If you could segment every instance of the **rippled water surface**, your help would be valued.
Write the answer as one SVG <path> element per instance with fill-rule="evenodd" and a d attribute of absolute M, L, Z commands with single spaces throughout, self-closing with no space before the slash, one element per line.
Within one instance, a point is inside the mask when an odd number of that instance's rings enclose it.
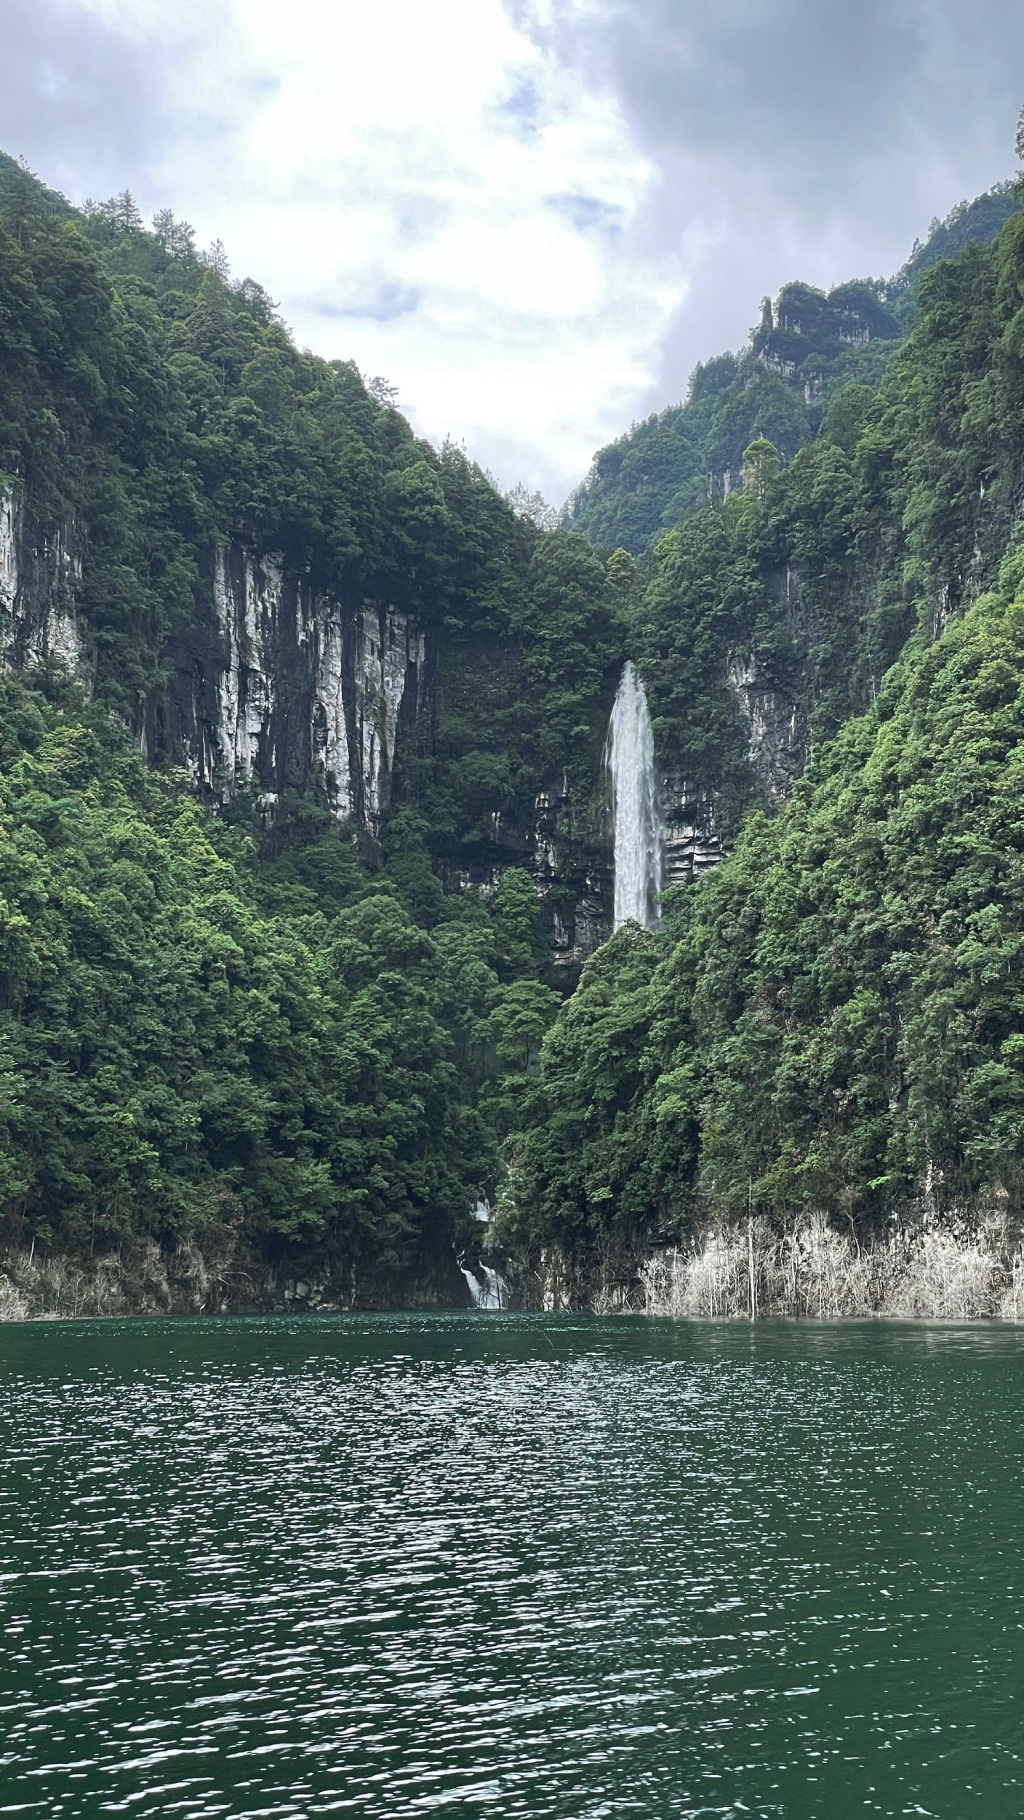
<path fill-rule="evenodd" d="M 559 1817 L 934 1815 L 1016 1819 L 1024 1812 L 1021 1552 L 1024 1539 L 1024 1336 L 1006 1328 L 684 1324 L 477 1315 L 12 1327 L 0 1330 L 0 1816 L 388 1816 Z"/>

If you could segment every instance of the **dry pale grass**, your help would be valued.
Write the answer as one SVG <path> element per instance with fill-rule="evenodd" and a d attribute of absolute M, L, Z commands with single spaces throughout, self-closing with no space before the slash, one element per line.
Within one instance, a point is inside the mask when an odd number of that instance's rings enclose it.
<path fill-rule="evenodd" d="M 20 1321 L 28 1318 L 30 1311 L 29 1305 L 19 1288 L 7 1275 L 0 1275 L 0 1322 Z"/>
<path fill-rule="evenodd" d="M 648 1259 L 640 1271 L 640 1305 L 647 1314 L 680 1317 L 732 1316 L 781 1315 L 829 1319 L 876 1316 L 954 1320 L 983 1318 L 1024 1319 L 1024 1252 L 1000 1220 L 900 1228 L 891 1238 L 866 1247 L 819 1215 L 811 1215 L 783 1236 L 759 1220 L 732 1225 L 710 1224 L 690 1247 L 661 1252 Z"/>
<path fill-rule="evenodd" d="M 205 1257 L 196 1245 L 186 1240 L 173 1252 L 163 1251 L 153 1240 L 124 1249 L 81 1259 L 49 1257 L 30 1251 L 13 1251 L 0 1258 L 0 1321 L 46 1318 L 101 1318 L 140 1314 L 215 1312 L 237 1286 L 248 1287 L 249 1280 L 229 1256 Z"/>
<path fill-rule="evenodd" d="M 902 1269 L 896 1276 L 884 1311 L 896 1315 L 919 1318 L 966 1320 L 999 1313 L 1007 1274 L 1001 1257 L 981 1239 L 965 1242 L 946 1234 L 930 1232 L 905 1256 Z"/>

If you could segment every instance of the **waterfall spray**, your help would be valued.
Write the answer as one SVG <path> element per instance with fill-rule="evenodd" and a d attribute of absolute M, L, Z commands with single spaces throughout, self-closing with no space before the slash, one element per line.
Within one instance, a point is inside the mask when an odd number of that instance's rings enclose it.
<path fill-rule="evenodd" d="M 612 712 L 606 750 L 606 762 L 611 778 L 615 834 L 614 924 L 617 929 L 630 918 L 649 928 L 658 921 L 657 895 L 662 885 L 662 823 L 657 799 L 652 726 L 644 687 L 631 660 L 626 662 Z"/>

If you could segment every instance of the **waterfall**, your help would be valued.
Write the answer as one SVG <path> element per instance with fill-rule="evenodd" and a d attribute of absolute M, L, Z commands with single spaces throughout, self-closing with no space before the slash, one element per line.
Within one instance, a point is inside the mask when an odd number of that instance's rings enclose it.
<path fill-rule="evenodd" d="M 657 895 L 662 883 L 662 827 L 655 776 L 652 726 L 644 687 L 632 661 L 626 662 L 611 716 L 605 758 L 611 780 L 614 821 L 614 928 L 631 919 L 649 928 L 658 921 Z"/>
<path fill-rule="evenodd" d="M 508 1290 L 504 1280 L 495 1270 L 480 1263 L 474 1271 L 462 1266 L 462 1273 L 466 1280 L 474 1306 L 480 1310 L 502 1311 L 508 1306 Z"/>

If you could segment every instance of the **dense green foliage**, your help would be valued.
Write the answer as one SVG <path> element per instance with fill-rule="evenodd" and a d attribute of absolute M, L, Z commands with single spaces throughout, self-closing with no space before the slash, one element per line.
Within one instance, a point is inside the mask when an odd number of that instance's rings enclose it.
<path fill-rule="evenodd" d="M 506 1231 L 518 1246 L 556 1244 L 606 1255 L 684 1231 L 694 1216 L 755 1210 L 784 1222 L 810 1207 L 867 1232 L 923 1195 L 937 1206 L 972 1207 L 996 1195 L 1020 1207 L 1024 1148 L 1024 588 L 1018 529 L 1024 456 L 1024 214 L 1015 213 L 988 251 L 971 245 L 956 263 L 938 261 L 918 285 L 919 322 L 876 395 L 854 388 L 835 397 L 819 437 L 783 472 L 766 468 L 761 485 L 685 523 L 660 545 L 634 601 L 638 639 L 662 729 L 740 805 L 742 767 L 721 674 L 723 651 L 759 648 L 766 664 L 810 666 L 818 716 L 808 769 L 781 816 L 748 815 L 732 857 L 699 884 L 669 894 L 664 927 L 654 934 L 627 927 L 593 958 L 546 1042 L 505 1205 Z M 876 680 L 873 706 L 835 732 L 859 664 Z M 811 638 L 797 651 L 798 618 L 781 613 L 773 576 L 789 575 Z"/>
<path fill-rule="evenodd" d="M 961 203 L 944 222 L 934 222 L 924 246 L 918 245 L 895 279 L 842 284 L 826 295 L 804 284 L 788 284 L 751 335 L 751 347 L 740 355 L 725 354 L 694 369 L 686 402 L 656 413 L 597 454 L 590 474 L 569 503 L 567 522 L 601 548 L 621 547 L 638 555 L 681 518 L 740 484 L 744 451 L 757 436 L 769 439 L 786 462 L 816 435 L 837 392 L 850 384 L 878 385 L 892 353 L 915 319 L 918 278 L 941 258 L 950 259 L 970 244 L 987 245 L 1019 204 L 1013 184 L 1003 184 L 970 204 Z"/>
<path fill-rule="evenodd" d="M 463 454 L 416 439 L 383 385 L 297 350 L 259 284 L 231 281 L 222 252 L 198 253 L 189 227 L 163 214 L 147 232 L 127 196 L 82 215 L 0 160 L 0 485 L 22 495 L 43 535 L 61 527 L 81 565 L 79 612 L 95 684 L 87 701 L 55 666 L 2 680 L 0 772 L 0 1210 L 7 1239 L 79 1248 L 240 1230 L 263 1255 L 321 1256 L 367 1275 L 416 1267 L 467 1240 L 470 1205 L 497 1184 L 510 1130 L 505 1232 L 520 1247 L 629 1248 L 682 1230 L 698 1211 L 753 1207 L 780 1219 L 813 1204 L 866 1230 L 923 1190 L 939 1202 L 1021 1191 L 1021 755 L 1024 618 L 1014 540 L 1024 476 L 1024 218 L 1004 191 L 952 216 L 889 286 L 787 287 L 745 353 L 698 368 L 688 401 L 604 452 L 568 528 L 546 533 L 515 513 Z M 395 803 L 376 844 L 333 822 L 316 795 L 283 799 L 269 828 L 243 787 L 214 819 L 192 797 L 169 744 L 143 767 L 129 737 L 166 683 L 168 640 L 195 620 L 216 542 L 278 557 L 344 608 L 382 599 L 407 612 L 429 640 L 429 693 L 395 765 Z M 540 814 L 563 818 L 549 912 L 579 895 L 600 816 L 600 744 L 626 649 L 645 675 L 662 763 L 699 786 L 733 855 L 703 884 L 673 893 L 661 931 L 622 930 L 592 958 L 563 1009 L 532 876 L 514 864 Z M 767 817 L 736 676 L 748 676 L 791 732 L 787 764 L 808 770 L 781 816 Z"/>
<path fill-rule="evenodd" d="M 932 219 L 925 242 L 916 241 L 906 264 L 891 282 L 894 306 L 900 316 L 911 312 L 915 282 L 919 275 L 940 259 L 955 260 L 972 242 L 982 246 L 989 245 L 1010 215 L 1021 205 L 1016 181 L 1006 180 L 972 201 L 962 200 L 944 220 Z"/>
<path fill-rule="evenodd" d="M 436 856 L 472 855 L 490 815 L 515 816 L 553 770 L 592 774 L 623 643 L 604 572 L 583 539 L 564 531 L 547 540 L 499 496 L 481 470 L 450 445 L 439 452 L 413 434 L 382 385 L 368 390 L 354 365 L 298 353 L 263 289 L 251 279 L 230 283 L 222 257 L 197 254 L 190 228 L 165 214 L 146 232 L 129 197 L 77 216 L 9 159 L 0 161 L 0 324 L 5 356 L 0 381 L 0 473 L 14 477 L 44 524 L 78 525 L 84 574 L 78 604 L 95 657 L 97 693 L 133 722 L 141 700 L 161 685 L 167 637 L 194 616 L 203 556 L 216 539 L 235 538 L 256 554 L 273 553 L 344 603 L 381 598 L 408 612 L 443 642 L 435 721 L 415 774 Z"/>
<path fill-rule="evenodd" d="M 2 681 L 0 775 L 0 1197 L 9 1237 L 92 1245 L 133 1237 L 200 1237 L 242 1223 L 251 1242 L 279 1251 L 312 1246 L 356 1269 L 395 1269 L 432 1254 L 463 1232 L 468 1205 L 493 1183 L 496 1142 L 557 1001 L 538 976 L 543 957 L 532 880 L 510 870 L 492 906 L 441 895 L 417 841 L 397 829 L 393 867 L 368 877 L 326 816 L 299 801 L 284 812 L 262 854 L 241 826 L 225 827 L 197 805 L 183 776 L 162 777 L 141 765 L 110 713 L 59 684 L 52 700 L 15 676 Z"/>
<path fill-rule="evenodd" d="M 425 836 L 437 861 L 464 865 L 483 858 L 494 839 L 495 817 L 502 818 L 505 840 L 527 833 L 539 792 L 566 778 L 581 809 L 598 786 L 608 711 L 623 658 L 625 625 L 604 566 L 580 536 L 559 529 L 537 540 L 514 592 L 467 625 L 446 622 L 438 636 L 434 718 L 407 767 L 407 789 L 422 816 Z"/>
<path fill-rule="evenodd" d="M 587 964 L 580 987 L 546 1041 L 532 1127 L 520 1143 L 509 1231 L 574 1247 L 678 1234 L 697 1211 L 766 1212 L 785 1220 L 808 1206 L 853 1221 L 862 1233 L 911 1201 L 925 1182 L 937 1203 L 961 1205 L 1000 1190 L 1019 1203 L 1024 1175 L 1024 597 L 984 597 L 934 645 L 893 668 L 871 714 L 850 724 L 800 786 L 782 819 L 752 819 L 733 857 L 694 890 L 675 893 L 664 933 L 625 928 Z"/>
<path fill-rule="evenodd" d="M 793 770 L 809 750 L 872 700 L 912 632 L 932 633 L 965 601 L 992 582 L 1018 507 L 1024 430 L 1024 370 L 1021 358 L 1021 282 L 1024 271 L 1024 215 L 1017 211 L 988 251 L 971 245 L 957 262 L 939 261 L 921 276 L 917 289 L 918 326 L 889 363 L 880 391 L 853 384 L 835 393 L 817 436 L 783 469 L 755 444 L 744 453 L 759 475 L 739 494 L 688 517 L 658 543 L 639 566 L 630 594 L 631 643 L 645 677 L 660 751 L 715 798 L 720 829 L 731 840 L 759 791 L 747 757 L 749 731 L 729 683 L 727 657 L 745 667 L 772 700 L 781 725 L 794 716 Z"/>
<path fill-rule="evenodd" d="M 494 1191 L 501 1139 L 559 998 L 532 878 L 508 865 L 490 902 L 442 890 L 437 873 L 488 863 L 497 821 L 522 834 L 539 791 L 569 776 L 584 800 L 593 783 L 623 646 L 621 603 L 586 540 L 565 530 L 543 537 L 459 451 L 415 438 L 383 383 L 366 384 L 354 366 L 299 353 L 258 283 L 232 283 L 221 249 L 200 255 L 189 227 L 165 213 L 146 231 L 129 195 L 79 214 L 9 159 L 0 160 L 0 486 L 23 497 L 39 540 L 62 536 L 82 566 L 75 606 L 94 680 L 91 706 L 70 691 L 58 665 L 4 686 L 5 1115 L 0 1201 L 7 1236 L 76 1246 L 147 1234 L 163 1239 L 240 1222 L 255 1246 L 313 1247 L 364 1268 L 386 1269 L 447 1251 L 478 1194 Z M 394 815 L 368 872 L 357 860 L 353 829 L 338 829 L 314 798 L 284 802 L 269 832 L 244 788 L 215 823 L 186 793 L 171 743 L 154 754 L 163 776 L 145 772 L 127 737 L 165 685 L 168 639 L 196 620 L 213 544 L 227 539 L 278 558 L 344 606 L 382 599 L 409 613 L 431 642 L 430 709 L 405 739 Z"/>

